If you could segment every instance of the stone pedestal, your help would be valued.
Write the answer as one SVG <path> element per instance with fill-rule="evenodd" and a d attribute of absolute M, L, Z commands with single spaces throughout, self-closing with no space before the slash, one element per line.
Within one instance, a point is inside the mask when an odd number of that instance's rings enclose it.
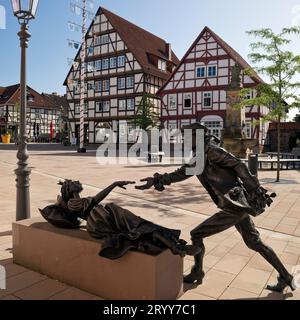
<path fill-rule="evenodd" d="M 15 263 L 70 285 L 107 299 L 124 300 L 140 299 L 145 300 L 162 300 L 175 299 L 182 293 L 183 267 L 183 258 L 173 255 L 169 249 L 157 256 L 153 256 L 131 251 L 118 260 L 114 261 L 97 256 L 100 249 L 99 242 L 91 238 L 85 230 L 68 230 L 56 228 L 48 223 L 42 218 L 35 218 L 13 223 L 13 259 Z"/>

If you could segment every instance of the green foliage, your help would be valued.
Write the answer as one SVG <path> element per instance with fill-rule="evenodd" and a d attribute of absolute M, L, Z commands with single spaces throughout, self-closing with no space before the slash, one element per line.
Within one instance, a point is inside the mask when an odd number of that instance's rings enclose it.
<path fill-rule="evenodd" d="M 159 122 L 159 115 L 155 110 L 155 104 L 154 106 L 152 95 L 145 93 L 142 98 L 139 105 L 138 104 L 137 112 L 134 119 L 130 122 L 136 127 L 139 127 L 140 129 L 147 130 L 147 129 L 157 127 L 157 126 Z"/>
<path fill-rule="evenodd" d="M 246 33 L 261 39 L 259 41 L 250 44 L 252 51 L 249 55 L 250 62 L 258 65 L 253 69 L 244 70 L 246 75 L 251 75 L 256 72 L 263 75 L 268 79 L 268 83 L 262 83 L 256 86 L 257 96 L 251 99 L 243 99 L 238 107 L 243 107 L 251 105 L 266 106 L 270 106 L 270 112 L 259 120 L 264 121 L 279 121 L 286 116 L 287 111 L 291 108 L 300 108 L 300 99 L 298 93 L 300 86 L 300 82 L 294 79 L 300 72 L 300 56 L 294 54 L 285 47 L 292 42 L 288 36 L 292 34 L 300 34 L 300 27 L 292 27 L 290 28 L 283 28 L 279 34 L 274 33 L 270 28 L 265 29 L 255 30 Z M 240 93 L 240 97 L 244 97 L 249 93 L 250 89 L 242 89 Z"/>
<path fill-rule="evenodd" d="M 269 107 L 269 112 L 258 120 L 262 122 L 269 121 L 277 121 L 277 138 L 278 142 L 277 147 L 278 152 L 277 177 L 278 182 L 280 178 L 280 164 L 279 160 L 280 148 L 280 123 L 282 119 L 286 117 L 288 110 L 292 108 L 300 108 L 300 100 L 299 96 L 300 82 L 296 79 L 300 72 L 300 56 L 288 50 L 287 46 L 291 43 L 290 35 L 300 35 L 300 26 L 288 28 L 283 28 L 279 34 L 274 33 L 270 28 L 255 30 L 246 33 L 259 39 L 258 41 L 250 44 L 252 51 L 249 55 L 250 62 L 257 66 L 253 69 L 245 70 L 245 74 L 251 75 L 256 72 L 267 78 L 267 83 L 261 83 L 256 86 L 256 93 L 255 97 L 248 99 L 247 95 L 251 89 L 242 89 L 240 92 L 241 102 L 236 106 L 240 108 L 253 105 L 260 106 L 265 106 Z"/>

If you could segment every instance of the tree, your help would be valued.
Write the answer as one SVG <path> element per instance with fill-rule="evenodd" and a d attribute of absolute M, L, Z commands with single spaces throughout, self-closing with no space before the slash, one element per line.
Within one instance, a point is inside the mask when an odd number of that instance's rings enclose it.
<path fill-rule="evenodd" d="M 280 152 L 281 148 L 280 139 L 281 135 L 280 126 L 282 119 L 284 119 L 289 109 L 300 107 L 300 99 L 297 93 L 300 88 L 300 82 L 295 79 L 300 72 L 300 56 L 295 54 L 286 48 L 292 41 L 289 36 L 300 34 L 300 27 L 297 26 L 289 28 L 283 28 L 279 34 L 274 33 L 270 28 L 248 31 L 247 34 L 260 39 L 258 41 L 250 44 L 252 51 L 249 55 L 249 59 L 254 64 L 258 65 L 252 69 L 245 70 L 246 74 L 250 75 L 256 72 L 263 75 L 267 78 L 268 83 L 262 83 L 256 86 L 256 95 L 253 99 L 243 98 L 238 107 L 245 107 L 250 105 L 265 106 L 269 106 L 269 113 L 260 119 L 261 122 L 272 121 L 277 122 L 277 150 L 278 154 L 277 171 L 277 177 L 276 182 L 280 182 Z M 240 93 L 245 98 L 251 89 L 242 89 Z"/>
<path fill-rule="evenodd" d="M 142 98 L 138 106 L 136 114 L 134 119 L 131 123 L 136 127 L 138 127 L 143 130 L 146 130 L 150 128 L 154 128 L 158 125 L 159 121 L 159 115 L 155 110 L 155 106 L 153 100 L 152 95 L 148 94 L 149 93 L 144 93 Z"/>
<path fill-rule="evenodd" d="M 150 129 L 157 127 L 159 123 L 159 115 L 160 114 L 155 111 L 155 106 L 153 101 L 153 97 L 152 95 L 148 93 L 144 93 L 140 102 L 138 106 L 135 118 L 129 123 L 140 129 L 140 131 L 136 138 L 136 144 L 139 139 L 141 134 L 142 134 L 142 140 L 144 141 L 148 140 L 148 152 L 150 147 L 149 142 L 150 137 L 149 136 L 149 132 L 146 131 Z"/>

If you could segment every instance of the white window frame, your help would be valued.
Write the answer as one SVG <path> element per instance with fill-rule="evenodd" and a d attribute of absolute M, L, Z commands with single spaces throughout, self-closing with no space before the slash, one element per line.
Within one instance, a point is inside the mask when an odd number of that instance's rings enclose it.
<path fill-rule="evenodd" d="M 120 55 L 122 56 L 118 56 L 118 60 L 117 63 L 118 67 L 124 67 L 126 64 L 126 56 L 124 55 Z"/>
<path fill-rule="evenodd" d="M 133 98 L 129 99 L 127 99 L 127 110 L 135 110 L 135 99 Z"/>
<path fill-rule="evenodd" d="M 102 92 L 102 81 L 95 81 L 95 91 L 98 92 Z"/>
<path fill-rule="evenodd" d="M 176 94 L 172 94 L 168 96 L 168 109 L 171 110 L 176 110 L 177 108 L 177 96 Z M 170 100 L 174 99 L 173 102 Z"/>
<path fill-rule="evenodd" d="M 131 77 L 127 77 L 126 80 L 126 88 L 134 88 L 135 81 L 134 80 L 134 76 L 129 76 Z"/>
<path fill-rule="evenodd" d="M 183 109 L 188 110 L 192 109 L 193 105 L 193 97 L 192 93 L 184 93 L 183 98 Z M 185 107 L 185 102 L 186 100 L 190 100 L 191 102 L 190 107 Z"/>
<path fill-rule="evenodd" d="M 196 69 L 196 78 L 200 79 L 201 78 L 205 78 L 206 76 L 206 66 L 197 66 Z M 204 70 L 204 75 L 202 76 L 198 76 L 198 71 L 199 69 Z"/>
<path fill-rule="evenodd" d="M 96 113 L 104 111 L 103 110 L 103 106 L 102 101 L 96 101 L 95 103 L 95 107 Z"/>
<path fill-rule="evenodd" d="M 108 79 L 104 80 L 103 79 L 102 86 L 102 92 L 106 92 L 110 91 L 110 80 Z"/>
<path fill-rule="evenodd" d="M 110 68 L 117 68 L 117 57 L 111 57 L 110 59 L 110 63 L 108 64 L 110 64 Z M 114 63 L 111 62 L 114 61 Z"/>
<path fill-rule="evenodd" d="M 102 106 L 103 112 L 109 112 L 110 108 L 110 100 L 105 100 L 104 102 L 103 100 Z"/>
<path fill-rule="evenodd" d="M 102 68 L 102 70 L 108 70 L 109 69 L 109 65 L 110 61 L 107 57 L 106 59 L 102 59 L 102 64 L 101 62 Z"/>
<path fill-rule="evenodd" d="M 208 65 L 207 68 L 207 77 L 213 78 L 211 77 L 217 77 L 218 74 L 217 65 Z M 213 75 L 209 75 L 209 72 L 210 68 L 215 68 L 215 74 Z"/>
<path fill-rule="evenodd" d="M 119 99 L 118 102 L 118 107 L 119 111 L 126 111 L 127 107 L 127 103 L 126 99 Z"/>
<path fill-rule="evenodd" d="M 126 78 L 124 77 L 120 78 L 118 78 L 118 89 L 121 90 L 126 89 Z"/>
<path fill-rule="evenodd" d="M 100 45 L 102 45 L 109 44 L 110 40 L 109 42 L 109 34 L 103 34 L 105 35 L 101 35 L 100 38 Z"/>
<path fill-rule="evenodd" d="M 158 69 L 162 71 L 166 71 L 167 65 L 166 61 L 165 61 L 161 59 L 159 59 L 158 62 Z"/>
<path fill-rule="evenodd" d="M 96 60 L 95 63 L 95 71 L 101 71 L 102 67 L 102 61 L 100 60 Z"/>
<path fill-rule="evenodd" d="M 207 109 L 212 108 L 213 102 L 213 96 L 212 92 L 203 92 L 202 108 L 205 109 Z M 210 98 L 210 105 L 205 105 L 205 99 L 208 99 L 206 98 Z M 209 97 L 207 96 L 208 94 L 209 96 Z"/>

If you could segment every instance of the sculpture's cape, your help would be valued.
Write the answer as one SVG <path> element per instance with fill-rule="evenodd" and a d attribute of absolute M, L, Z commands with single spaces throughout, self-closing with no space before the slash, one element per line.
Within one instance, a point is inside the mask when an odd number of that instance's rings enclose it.
<path fill-rule="evenodd" d="M 135 249 L 150 254 L 159 254 L 168 247 L 158 240 L 153 235 L 155 232 L 165 239 L 167 243 L 176 243 L 179 239 L 180 231 L 166 228 L 155 224 L 135 215 L 131 212 L 114 204 L 108 204 L 104 207 L 100 205 L 93 209 L 87 221 L 87 229 L 90 235 L 95 238 L 100 239 L 101 245 L 100 256 L 111 259 L 117 259 L 124 255 L 129 249 Z"/>

